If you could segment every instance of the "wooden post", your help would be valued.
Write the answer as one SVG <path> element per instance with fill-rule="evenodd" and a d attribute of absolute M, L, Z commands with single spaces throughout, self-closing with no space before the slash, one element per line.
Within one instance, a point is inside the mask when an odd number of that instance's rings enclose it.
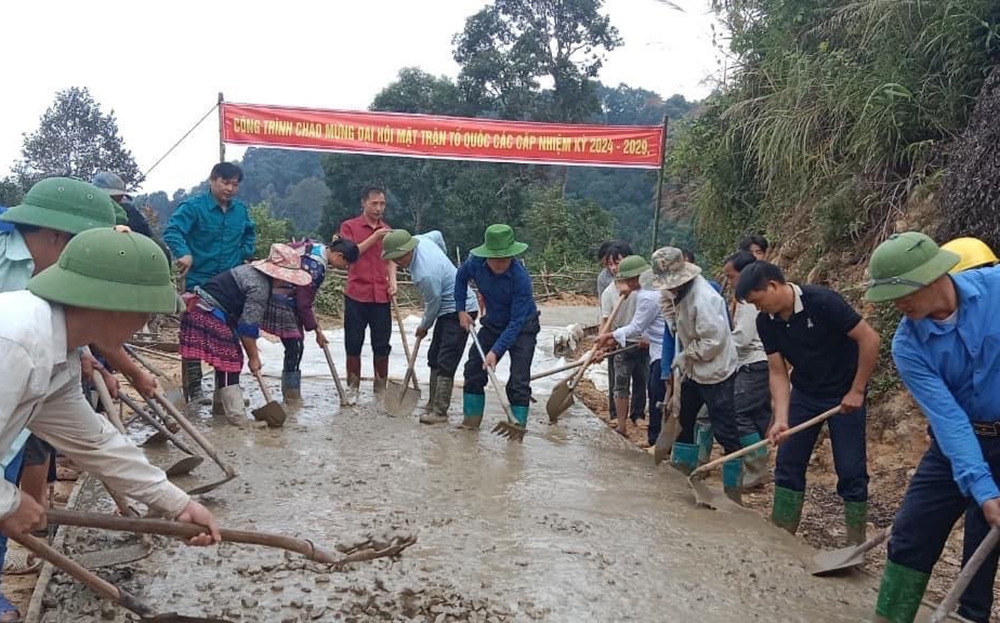
<path fill-rule="evenodd" d="M 223 111 L 224 97 L 222 92 L 218 92 L 218 99 L 219 129 L 219 161 L 222 162 L 226 161 L 224 135 L 224 118 Z"/>
<path fill-rule="evenodd" d="M 660 217 L 660 207 L 663 179 L 663 172 L 665 161 L 665 149 L 667 136 L 668 118 L 665 114 L 663 120 L 663 127 L 660 148 L 661 161 L 657 173 L 657 178 L 654 203 L 654 217 L 651 253 L 658 248 L 658 232 Z"/>

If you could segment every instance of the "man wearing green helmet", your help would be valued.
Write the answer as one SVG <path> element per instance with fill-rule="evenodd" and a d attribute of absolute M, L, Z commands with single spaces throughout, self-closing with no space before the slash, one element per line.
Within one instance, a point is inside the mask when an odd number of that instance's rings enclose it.
<path fill-rule="evenodd" d="M 966 514 L 963 560 L 967 560 L 992 527 L 1000 527 L 1000 327 L 995 320 L 1000 301 L 1000 268 L 985 268 L 948 275 L 959 263 L 960 255 L 938 247 L 930 237 L 914 231 L 893 235 L 874 251 L 869 266 L 870 280 L 865 298 L 874 303 L 891 302 L 904 314 L 893 339 L 892 354 L 901 379 L 927 417 L 933 438 L 912 478 L 893 523 L 876 610 L 879 621 L 913 622 L 932 570 L 957 519 Z M 960 598 L 959 614 L 970 621 L 985 622 L 990 619 L 998 552 L 994 549 Z"/>
<path fill-rule="evenodd" d="M 94 343 L 106 351 L 115 350 L 154 313 L 175 313 L 179 308 L 165 255 L 153 241 L 141 235 L 100 228 L 79 233 L 67 244 L 57 263 L 31 278 L 26 291 L 0 293 L 0 363 L 7 372 L 0 398 L 0 451 L 5 451 L 25 427 L 66 453 L 79 467 L 96 475 L 113 489 L 179 520 L 196 522 L 207 527 L 206 533 L 189 541 L 202 546 L 220 540 L 213 514 L 168 481 L 163 471 L 148 463 L 141 451 L 92 410 L 80 390 L 80 348 Z M 6 534 L 22 534 L 45 525 L 45 509 L 30 496 L 20 494 L 12 484 L 0 480 L 0 531 Z"/>

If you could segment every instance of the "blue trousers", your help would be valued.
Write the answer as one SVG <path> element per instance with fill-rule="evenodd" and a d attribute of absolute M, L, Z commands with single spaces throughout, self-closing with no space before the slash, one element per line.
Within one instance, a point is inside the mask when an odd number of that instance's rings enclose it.
<path fill-rule="evenodd" d="M 837 491 L 842 500 L 854 502 L 866 502 L 868 498 L 868 476 L 866 454 L 866 407 L 851 413 L 838 413 L 825 421 L 829 427 L 836 473 L 838 477 Z M 822 426 L 816 425 L 789 437 L 777 449 L 775 470 L 775 486 L 800 492 L 805 491 L 808 464 Z M 795 426 L 839 404 L 842 398 L 818 398 L 792 388 L 789 410 L 789 427 Z"/>
<path fill-rule="evenodd" d="M 888 560 L 928 575 L 939 558 L 954 524 L 965 513 L 966 520 L 963 559 L 963 566 L 990 529 L 980 507 L 970 498 L 963 495 L 954 481 L 950 462 L 934 440 L 918 465 L 895 517 L 888 547 Z M 969 620 L 985 623 L 989 621 L 993 598 L 993 586 L 1000 550 L 995 550 L 986 559 L 960 599 L 959 614 Z M 995 480 L 1000 483 L 1000 438 L 977 437 Z"/>
<path fill-rule="evenodd" d="M 666 399 L 665 380 L 661 379 L 661 358 L 650 363 L 647 386 L 648 396 L 648 403 L 650 406 L 648 433 L 648 442 L 650 446 L 654 446 L 662 426 L 662 409 L 655 406 Z"/>
<path fill-rule="evenodd" d="M 8 482 L 16 486 L 18 484 L 24 456 L 24 448 L 22 448 L 12 460 L 9 465 L 5 468 L 4 475 L 4 479 Z M 0 568 L 5 558 L 8 542 L 6 535 L 0 534 Z"/>

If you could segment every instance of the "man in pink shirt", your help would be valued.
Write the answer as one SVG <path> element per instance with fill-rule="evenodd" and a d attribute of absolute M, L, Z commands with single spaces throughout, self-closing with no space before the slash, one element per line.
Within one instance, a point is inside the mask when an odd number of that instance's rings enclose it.
<path fill-rule="evenodd" d="M 360 251 L 358 260 L 350 266 L 345 294 L 345 342 L 348 391 L 356 396 L 360 386 L 361 368 L 361 354 L 366 328 L 370 328 L 375 377 L 374 390 L 378 395 L 385 390 L 390 350 L 389 341 L 392 329 L 392 318 L 390 302 L 397 289 L 395 263 L 382 259 L 382 239 L 393 230 L 382 218 L 386 207 L 386 190 L 377 186 L 366 186 L 361 193 L 362 213 L 357 217 L 344 221 L 340 228 L 340 236 L 355 243 Z"/>

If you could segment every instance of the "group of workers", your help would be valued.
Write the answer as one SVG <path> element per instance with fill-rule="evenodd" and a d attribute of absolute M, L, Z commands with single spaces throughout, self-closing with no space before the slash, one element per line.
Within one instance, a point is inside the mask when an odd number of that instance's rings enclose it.
<path fill-rule="evenodd" d="M 156 393 L 156 381 L 130 360 L 121 347 L 153 315 L 183 311 L 180 338 L 185 397 L 196 404 L 203 398 L 201 362 L 215 369 L 213 412 L 239 425 L 246 419 L 239 379 L 245 356 L 251 372 L 262 368 L 256 340 L 262 330 L 280 338 L 285 350 L 281 390 L 286 401 L 298 400 L 304 334 L 312 330 L 320 347 L 327 343 L 312 307 L 329 266 L 348 270 L 344 322 L 349 392 L 360 392 L 362 345 L 370 331 L 375 395 L 385 391 L 397 267 L 408 271 L 424 305 L 416 337 L 432 336 L 428 354 L 430 398 L 421 423 L 446 423 L 459 363 L 473 333 L 463 374 L 462 427 L 479 428 L 485 411 L 487 371 L 509 354 L 510 376 L 504 391 L 519 426 L 528 425 L 531 366 L 540 325 L 530 274 L 518 257 L 528 248 L 507 224 L 492 224 L 464 262 L 454 266 L 438 231 L 415 235 L 385 223 L 386 190 L 373 186 L 363 189 L 360 216 L 347 220 L 329 244 L 311 240 L 272 245 L 265 259 L 254 260 L 255 229 L 247 208 L 235 198 L 243 174 L 234 164 L 220 163 L 210 172 L 210 191 L 181 203 L 169 219 L 163 240 L 185 280 L 178 296 L 167 256 L 123 207 L 124 185 L 103 175 L 102 187 L 67 178 L 48 178 L 32 187 L 21 204 L 0 215 L 9 228 L 0 233 L 0 358 L 9 374 L 0 393 L 0 442 L 7 479 L 0 486 L 0 532 L 10 536 L 32 531 L 44 523 L 44 500 L 17 487 L 21 450 L 32 432 L 117 490 L 167 515 L 207 526 L 196 546 L 219 540 L 212 514 L 174 485 L 87 403 L 80 381 L 94 371 L 118 370 L 146 397 Z M 604 351 L 621 350 L 609 360 L 610 404 L 620 434 L 649 407 L 648 443 L 656 452 L 666 406 L 674 401 L 681 430 L 669 453 L 670 465 L 688 473 L 708 457 L 714 439 L 727 455 L 767 437 L 776 447 L 772 521 L 794 534 L 803 513 L 807 469 L 821 427 L 788 434 L 790 429 L 825 411 L 838 411 L 827 420 L 849 543 L 860 544 L 867 537 L 866 392 L 878 360 L 880 337 L 840 294 L 821 286 L 791 283 L 767 257 L 768 241 L 755 235 L 724 261 L 723 272 L 735 295 L 731 306 L 685 250 L 663 246 L 646 259 L 618 241 L 602 246 L 599 285 L 606 330 L 597 337 Z M 876 613 L 882 621 L 913 621 L 930 574 L 954 523 L 965 515 L 965 559 L 1000 520 L 1000 348 L 1000 330 L 990 316 L 1000 301 L 1000 269 L 990 248 L 975 239 L 959 239 L 941 247 L 924 234 L 909 231 L 889 237 L 871 256 L 866 300 L 893 303 L 903 315 L 891 346 L 898 373 L 928 418 L 932 438 L 893 523 Z M 959 613 L 972 621 L 989 621 L 998 552 L 992 553 L 961 599 Z M 723 487 L 733 495 L 768 478 L 766 450 L 723 465 Z M 1 600 L 0 622 L 18 620 L 15 607 Z"/>

